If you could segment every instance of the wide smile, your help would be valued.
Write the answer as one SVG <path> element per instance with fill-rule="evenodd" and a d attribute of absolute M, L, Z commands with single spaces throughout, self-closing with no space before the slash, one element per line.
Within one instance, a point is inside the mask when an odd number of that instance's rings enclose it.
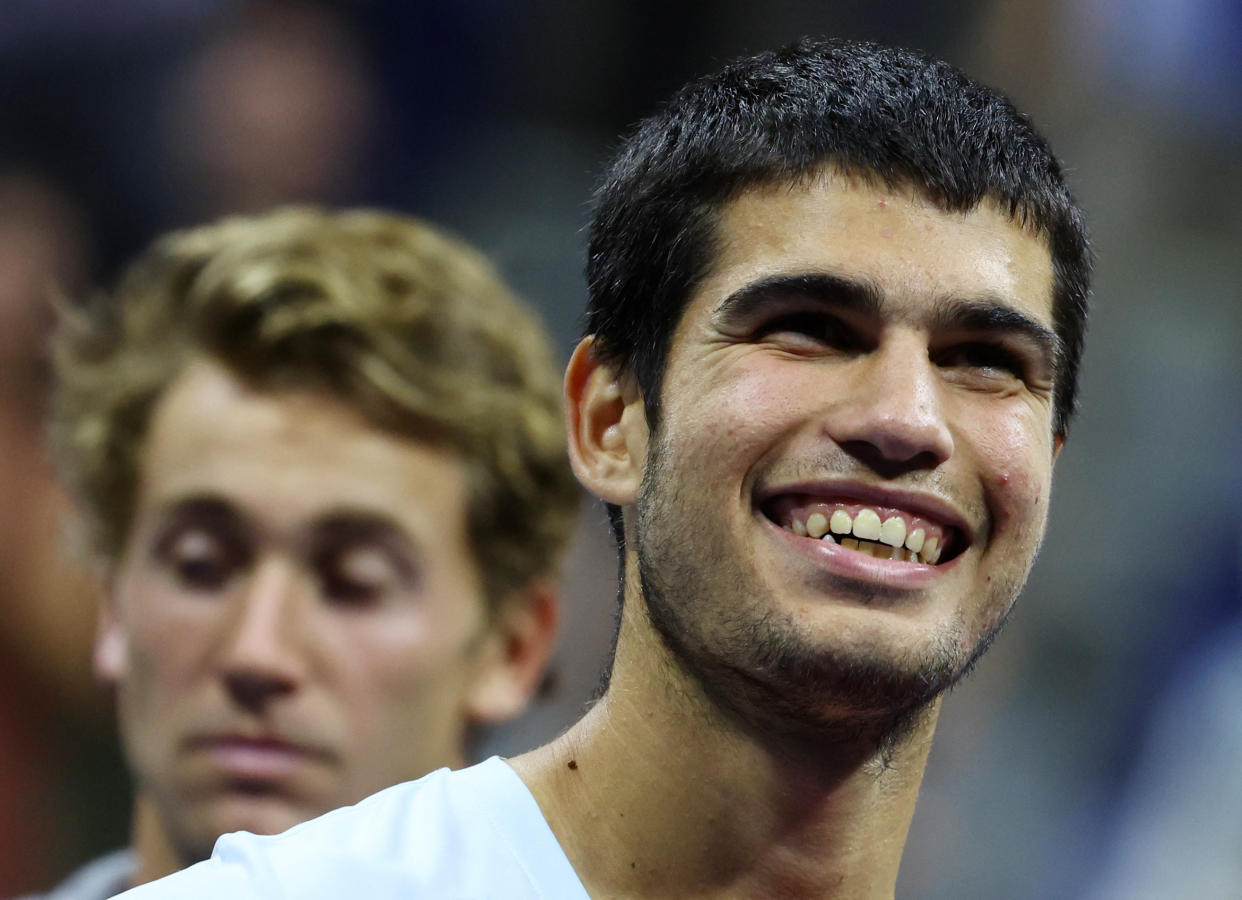
<path fill-rule="evenodd" d="M 955 521 L 952 514 L 931 503 L 908 500 L 895 495 L 861 499 L 847 495 L 826 495 L 818 491 L 792 490 L 771 495 L 760 504 L 760 510 L 773 524 L 799 538 L 830 543 L 852 552 L 880 560 L 921 567 L 943 566 L 960 556 L 970 544 L 969 530 Z"/>

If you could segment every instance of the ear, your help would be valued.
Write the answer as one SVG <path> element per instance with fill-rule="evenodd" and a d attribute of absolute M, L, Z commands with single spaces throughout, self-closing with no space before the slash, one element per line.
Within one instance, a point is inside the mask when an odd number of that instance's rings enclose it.
<path fill-rule="evenodd" d="M 465 697 L 465 715 L 474 724 L 492 724 L 512 718 L 525 709 L 539 688 L 552 653 L 560 621 L 561 610 L 558 589 L 550 578 L 538 578 L 507 597 L 496 611 L 480 651 L 475 675 Z"/>
<path fill-rule="evenodd" d="M 93 668 L 97 677 L 106 683 L 115 684 L 124 676 L 128 667 L 128 635 L 121 621 L 117 607 L 114 573 L 110 572 L 101 577 L 100 584 L 96 635 L 93 653 Z"/>
<path fill-rule="evenodd" d="M 1052 455 L 1052 460 L 1054 464 L 1057 460 L 1063 448 L 1065 441 L 1065 434 L 1062 432 L 1054 434 L 1053 450 Z"/>
<path fill-rule="evenodd" d="M 577 345 L 567 368 L 564 387 L 570 460 L 576 476 L 587 489 L 604 501 L 621 506 L 631 505 L 636 499 L 646 458 L 649 434 L 641 395 L 631 378 L 621 376 L 596 356 L 594 337 L 586 337 Z"/>

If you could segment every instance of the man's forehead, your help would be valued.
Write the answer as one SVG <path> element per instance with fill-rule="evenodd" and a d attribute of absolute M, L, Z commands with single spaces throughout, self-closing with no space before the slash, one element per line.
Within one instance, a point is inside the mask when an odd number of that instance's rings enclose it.
<path fill-rule="evenodd" d="M 1053 266 L 1047 242 L 1036 230 L 1015 218 L 1001 203 L 989 197 L 965 212 L 947 211 L 910 185 L 891 186 L 828 170 L 798 180 L 758 184 L 740 192 L 720 209 L 716 224 L 715 254 L 689 303 L 718 303 L 747 284 L 798 273 L 827 272 L 870 287 L 881 297 L 917 296 L 928 306 L 953 298 L 1002 300 L 1050 328 L 1053 320 Z"/>
<path fill-rule="evenodd" d="M 186 369 L 172 384 L 153 415 L 139 473 L 140 503 L 148 508 L 176 503 L 186 497 L 217 496 L 258 514 L 281 515 L 288 520 L 318 518 L 335 509 L 365 510 L 408 524 L 434 513 L 449 515 L 465 505 L 465 467 L 457 451 L 377 428 L 342 400 L 325 393 L 296 390 L 267 391 L 248 387 L 221 365 L 207 360 Z"/>
<path fill-rule="evenodd" d="M 287 450 L 290 456 L 300 456 L 299 444 L 313 446 L 317 451 L 380 455 L 418 454 L 457 459 L 460 454 L 442 443 L 395 431 L 370 421 L 358 404 L 317 385 L 287 382 L 272 385 L 251 383 L 219 361 L 206 357 L 194 358 L 175 377 L 156 403 L 148 435 L 148 450 L 164 442 L 177 442 L 183 450 L 246 458 L 248 445 L 269 445 L 273 451 Z"/>

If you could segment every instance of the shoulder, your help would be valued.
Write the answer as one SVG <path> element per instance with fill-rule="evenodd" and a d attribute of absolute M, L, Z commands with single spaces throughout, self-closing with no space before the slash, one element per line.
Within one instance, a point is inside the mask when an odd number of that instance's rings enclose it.
<path fill-rule="evenodd" d="M 504 761 L 497 758 L 458 772 L 440 770 L 417 781 L 391 787 L 351 807 L 342 808 L 269 838 L 239 832 L 219 839 L 211 860 L 124 896 L 128 900 L 230 896 L 230 900 L 254 897 L 318 898 L 368 896 L 448 897 L 559 896 L 532 886 L 545 876 L 554 878 L 573 873 L 528 790 Z"/>

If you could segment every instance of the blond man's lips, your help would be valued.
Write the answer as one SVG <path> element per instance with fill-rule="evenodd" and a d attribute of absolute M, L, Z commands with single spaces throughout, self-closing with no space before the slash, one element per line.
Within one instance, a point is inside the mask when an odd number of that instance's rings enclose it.
<path fill-rule="evenodd" d="M 249 782 L 276 782 L 292 776 L 307 766 L 328 761 L 332 755 L 322 748 L 291 741 L 277 736 L 223 733 L 197 736 L 186 743 L 188 748 L 193 754 L 200 754 L 210 761 L 212 766 L 231 778 Z"/>

